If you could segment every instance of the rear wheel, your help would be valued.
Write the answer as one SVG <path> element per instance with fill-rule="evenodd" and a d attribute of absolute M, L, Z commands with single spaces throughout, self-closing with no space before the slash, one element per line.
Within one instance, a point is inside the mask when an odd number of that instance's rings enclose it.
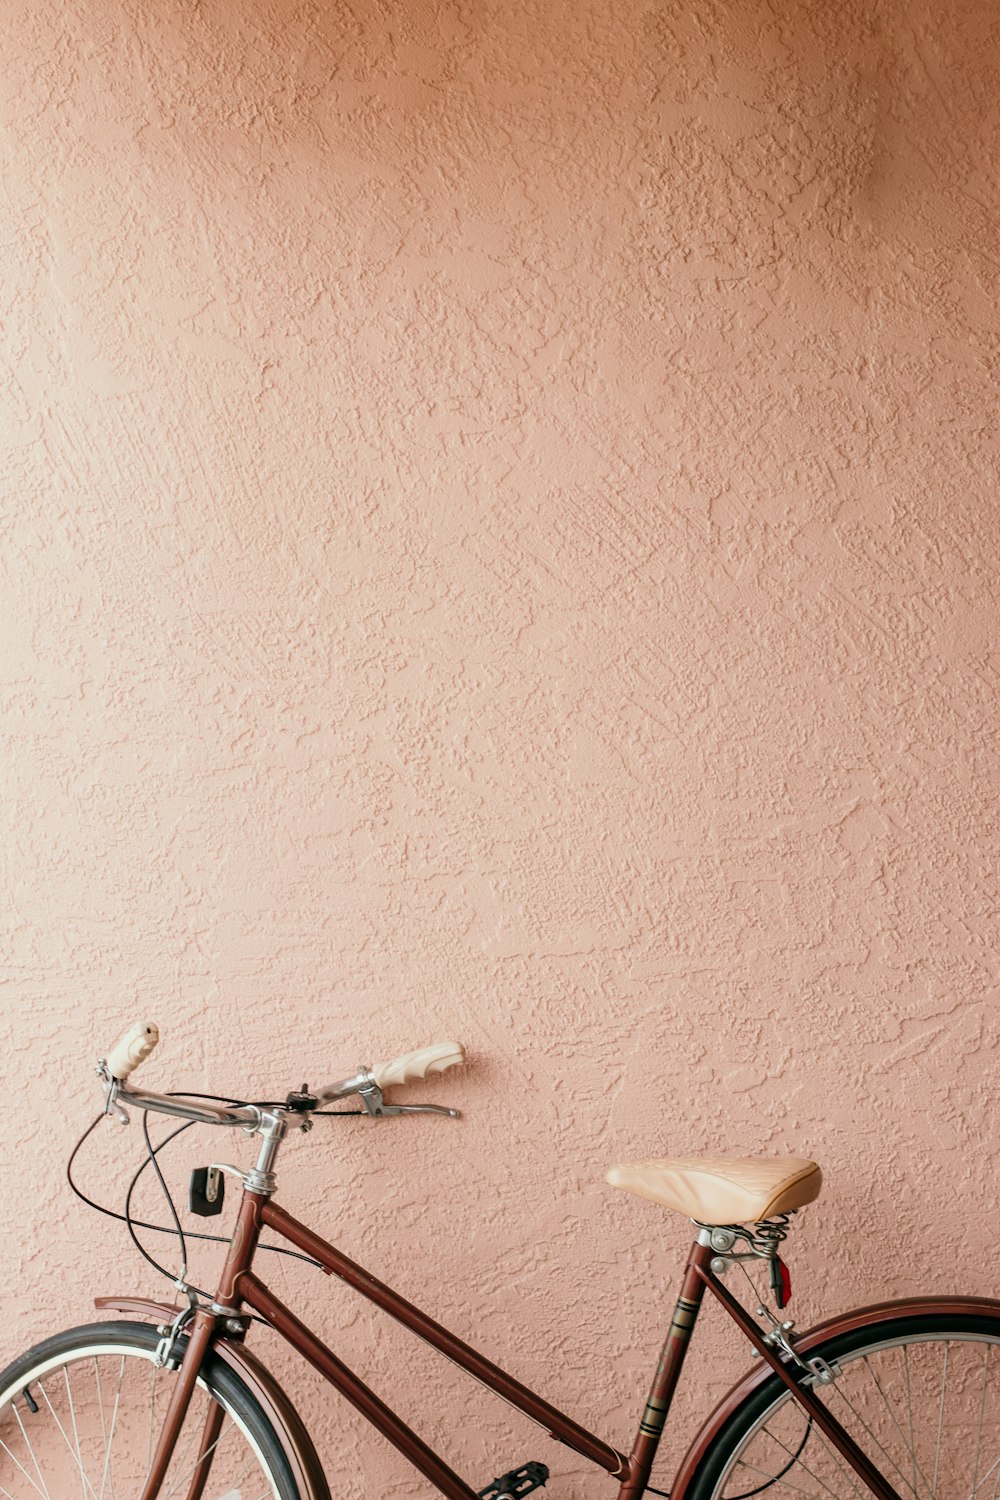
<path fill-rule="evenodd" d="M 139 1500 L 176 1372 L 153 1364 L 159 1335 L 151 1325 L 110 1322 L 74 1329 L 50 1338 L 24 1354 L 0 1374 L 0 1496 L 15 1500 Z M 160 1500 L 297 1500 L 299 1496 L 281 1441 L 251 1392 L 226 1364 L 210 1355 L 203 1365 L 189 1411 L 160 1492 Z M 202 1437 L 209 1430 L 211 1446 Z"/>
<path fill-rule="evenodd" d="M 855 1329 L 811 1350 L 805 1359 L 824 1359 L 836 1377 L 831 1384 L 811 1387 L 903 1500 L 1000 1500 L 1000 1315 L 955 1313 L 942 1310 Z M 868 1500 L 869 1490 L 808 1417 L 776 1375 L 745 1399 L 720 1430 L 687 1491 L 688 1500 L 744 1500 L 751 1496 L 779 1500 Z"/>

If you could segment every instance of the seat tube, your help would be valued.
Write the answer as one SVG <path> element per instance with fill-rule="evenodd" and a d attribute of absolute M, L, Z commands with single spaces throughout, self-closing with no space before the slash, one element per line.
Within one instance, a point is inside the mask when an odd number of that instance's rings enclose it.
<path fill-rule="evenodd" d="M 638 1500 L 646 1487 L 704 1294 L 705 1282 L 701 1273 L 711 1259 L 713 1253 L 708 1245 L 702 1245 L 696 1240 L 692 1246 L 681 1288 L 628 1462 L 628 1472 L 620 1488 L 618 1500 Z"/>

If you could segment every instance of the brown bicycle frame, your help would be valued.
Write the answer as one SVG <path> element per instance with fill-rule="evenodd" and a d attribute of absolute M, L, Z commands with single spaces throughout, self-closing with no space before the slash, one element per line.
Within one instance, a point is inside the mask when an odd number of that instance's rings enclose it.
<path fill-rule="evenodd" d="M 235 1317 L 244 1303 L 267 1321 L 374 1425 L 449 1500 L 480 1500 L 473 1490 L 283 1304 L 251 1270 L 261 1230 L 266 1227 L 318 1262 L 327 1273 L 335 1275 L 560 1441 L 619 1481 L 618 1500 L 639 1500 L 645 1489 L 706 1289 L 712 1292 L 757 1351 L 877 1500 L 900 1500 L 893 1489 L 809 1387 L 804 1385 L 766 1342 L 763 1333 L 710 1269 L 714 1251 L 696 1240 L 688 1258 L 681 1289 L 631 1451 L 626 1456 L 587 1430 L 473 1349 L 263 1195 L 245 1191 L 215 1299 L 221 1314 L 201 1307 L 194 1313 L 187 1347 L 140 1500 L 156 1500 L 181 1428 L 200 1367 L 221 1319 Z M 219 1434 L 219 1415 L 212 1410 L 206 1420 L 199 1449 L 201 1455 L 186 1500 L 200 1500 L 211 1464 L 212 1447 Z"/>

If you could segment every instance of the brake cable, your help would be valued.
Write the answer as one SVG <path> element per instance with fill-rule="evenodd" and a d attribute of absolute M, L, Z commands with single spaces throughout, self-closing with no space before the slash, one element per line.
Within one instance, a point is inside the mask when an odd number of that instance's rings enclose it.
<path fill-rule="evenodd" d="M 186 1239 L 225 1244 L 229 1243 L 228 1237 L 182 1229 L 173 1199 L 156 1159 L 158 1153 L 198 1121 L 187 1121 L 172 1131 L 154 1147 L 148 1133 L 148 1114 L 143 1111 L 143 1132 L 147 1155 L 132 1177 L 126 1192 L 124 1213 L 120 1213 L 92 1198 L 80 1188 L 73 1175 L 73 1166 L 82 1147 L 105 1116 L 103 1112 L 88 1126 L 73 1148 L 66 1167 L 66 1179 L 73 1193 L 88 1207 L 105 1216 L 124 1223 L 137 1250 L 156 1271 L 176 1285 L 177 1278 L 156 1260 L 142 1244 L 135 1231 L 141 1229 L 162 1234 L 176 1235 L 180 1239 L 183 1268 L 186 1272 Z M 141 1176 L 152 1164 L 173 1219 L 173 1226 L 157 1224 L 135 1218 L 131 1212 L 132 1197 Z M 261 1244 L 258 1249 L 302 1261 L 321 1270 L 319 1261 L 298 1251 L 277 1245 Z M 175 1091 L 170 1096 L 202 1099 L 237 1106 L 250 1102 L 211 1094 Z M 363 1110 L 326 1110 L 312 1112 L 323 1117 L 360 1116 Z M 257 1108 L 281 1107 L 282 1101 L 253 1101 Z M 208 1298 L 210 1293 L 192 1286 L 191 1291 Z"/>

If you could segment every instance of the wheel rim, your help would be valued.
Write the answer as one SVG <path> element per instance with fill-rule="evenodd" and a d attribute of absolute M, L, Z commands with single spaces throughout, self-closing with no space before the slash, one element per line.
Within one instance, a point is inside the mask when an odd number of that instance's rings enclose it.
<path fill-rule="evenodd" d="M 949 1330 L 887 1337 L 830 1358 L 836 1375 L 833 1385 L 812 1387 L 903 1500 L 1000 1500 L 1000 1333 Z M 788 1392 L 769 1405 L 741 1439 L 722 1468 L 712 1491 L 713 1500 L 830 1500 L 867 1500 L 868 1490 Z"/>
<path fill-rule="evenodd" d="M 96 1341 L 76 1350 L 52 1354 L 22 1370 L 0 1395 L 0 1500 L 139 1500 L 176 1372 L 154 1365 L 154 1348 Z M 204 1379 L 199 1377 L 187 1417 L 160 1492 L 160 1500 L 186 1500 L 202 1482 L 201 1500 L 280 1500 L 280 1492 L 257 1438 L 243 1415 L 219 1392 L 210 1393 Z M 200 1455 L 207 1416 L 212 1412 L 221 1413 L 221 1426 L 213 1444 Z"/>

